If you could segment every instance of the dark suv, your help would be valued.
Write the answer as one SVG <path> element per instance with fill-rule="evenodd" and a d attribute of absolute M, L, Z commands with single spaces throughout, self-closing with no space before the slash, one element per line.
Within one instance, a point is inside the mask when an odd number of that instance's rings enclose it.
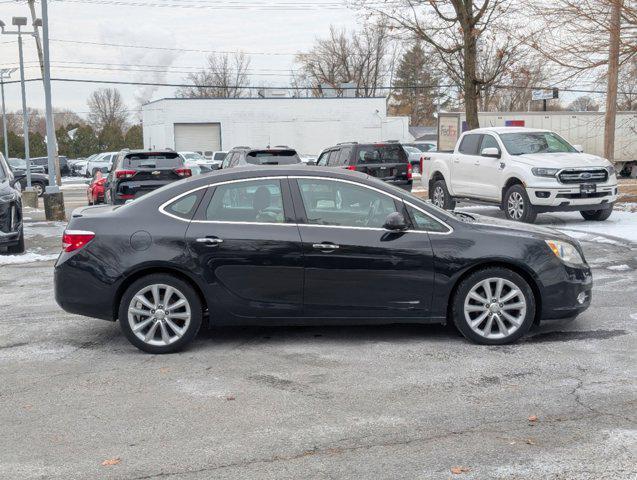
<path fill-rule="evenodd" d="M 184 166 L 184 159 L 176 152 L 168 150 L 162 151 L 124 150 L 118 154 L 114 161 L 105 186 L 105 203 L 122 204 L 129 200 L 137 198 L 167 184 L 193 175 L 191 170 Z"/>
<path fill-rule="evenodd" d="M 38 166 L 43 168 L 44 173 L 48 174 L 48 157 L 34 157 L 30 159 L 32 165 Z M 71 170 L 66 156 L 59 156 L 60 172 L 62 176 L 67 176 L 71 174 Z"/>
<path fill-rule="evenodd" d="M 337 167 L 362 172 L 408 191 L 412 190 L 412 166 L 405 151 L 399 143 L 388 143 L 360 144 L 356 142 L 347 142 L 325 149 L 320 155 L 316 164 L 320 166 Z"/>
<path fill-rule="evenodd" d="M 249 147 L 239 146 L 231 149 L 223 160 L 221 168 L 230 168 L 239 166 L 262 165 L 289 165 L 301 163 L 301 159 L 295 150 L 285 146 L 276 146 L 272 148 L 258 149 L 253 149 Z"/>
<path fill-rule="evenodd" d="M 0 152 L 0 249 L 6 248 L 7 253 L 12 254 L 20 254 L 24 252 L 25 248 L 23 226 L 21 197 L 20 190 L 14 186 L 14 178 L 11 170 L 5 160 L 3 155 Z"/>

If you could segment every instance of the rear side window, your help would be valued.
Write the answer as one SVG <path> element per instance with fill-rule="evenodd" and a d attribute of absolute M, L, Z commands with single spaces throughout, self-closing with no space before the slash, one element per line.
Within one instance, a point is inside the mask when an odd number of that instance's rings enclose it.
<path fill-rule="evenodd" d="M 345 147 L 341 149 L 338 160 L 338 165 L 345 165 L 349 164 L 349 160 L 351 155 L 352 149 L 352 147 Z"/>
<path fill-rule="evenodd" d="M 470 134 L 464 136 L 461 143 L 459 147 L 459 152 L 464 154 L 471 155 L 476 155 L 477 153 L 481 138 L 481 135 L 475 134 Z"/>
<path fill-rule="evenodd" d="M 128 155 L 127 154 L 122 163 L 123 168 L 142 169 L 147 168 L 152 169 L 175 168 L 183 165 L 184 161 L 177 153 L 137 153 Z"/>
<path fill-rule="evenodd" d="M 247 154 L 246 159 L 247 163 L 258 165 L 287 165 L 301 163 L 300 159 L 295 150 L 254 150 L 256 151 L 251 151 Z"/>
<path fill-rule="evenodd" d="M 372 145 L 359 147 L 357 157 L 357 161 L 358 165 L 385 163 L 408 163 L 408 156 L 400 144 L 391 144 L 389 145 Z"/>
<path fill-rule="evenodd" d="M 213 221 L 236 222 L 284 223 L 285 219 L 284 215 L 280 182 L 276 180 L 253 180 L 255 181 L 238 182 L 217 186 L 206 210 L 206 220 Z"/>
<path fill-rule="evenodd" d="M 328 162 L 328 166 L 336 166 L 340 163 L 338 163 L 339 154 L 340 150 L 336 149 L 329 152 Z"/>
<path fill-rule="evenodd" d="M 205 189 L 202 189 L 198 191 L 191 193 L 172 202 L 164 209 L 166 212 L 184 219 L 190 220 L 194 214 Z"/>
<path fill-rule="evenodd" d="M 330 152 L 323 152 L 319 157 L 317 161 L 317 165 L 320 166 L 326 166 L 327 164 L 328 157 Z"/>

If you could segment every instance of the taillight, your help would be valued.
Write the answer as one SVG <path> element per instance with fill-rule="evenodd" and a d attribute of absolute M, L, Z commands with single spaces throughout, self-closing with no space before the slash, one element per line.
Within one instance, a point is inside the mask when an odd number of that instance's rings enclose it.
<path fill-rule="evenodd" d="M 71 252 L 83 248 L 87 244 L 95 237 L 95 232 L 85 231 L 68 230 L 63 233 L 62 244 L 63 242 L 63 252 Z"/>
<path fill-rule="evenodd" d="M 135 197 L 135 195 L 133 194 L 117 194 L 119 199 L 127 200 L 130 199 L 134 199 Z"/>
<path fill-rule="evenodd" d="M 134 170 L 116 170 L 115 173 L 116 178 L 129 178 L 134 176 L 137 172 Z"/>
<path fill-rule="evenodd" d="M 356 167 L 355 165 L 351 165 L 346 167 L 348 171 L 349 170 L 352 171 L 356 171 Z"/>
<path fill-rule="evenodd" d="M 424 173 L 423 167 L 424 165 L 424 156 L 421 156 L 420 159 L 420 174 L 423 175 Z"/>
<path fill-rule="evenodd" d="M 410 180 L 413 178 L 412 171 L 412 167 L 411 162 L 408 162 L 407 165 L 407 179 Z"/>
<path fill-rule="evenodd" d="M 182 177 L 188 177 L 192 175 L 191 169 L 187 168 L 178 168 L 173 171 L 176 173 L 176 174 Z"/>

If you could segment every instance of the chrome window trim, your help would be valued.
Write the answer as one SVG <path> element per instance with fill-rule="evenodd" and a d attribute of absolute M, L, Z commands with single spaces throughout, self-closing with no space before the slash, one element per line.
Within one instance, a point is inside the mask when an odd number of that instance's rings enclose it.
<path fill-rule="evenodd" d="M 200 190 L 227 184 L 238 183 L 261 180 L 306 179 L 323 180 L 347 183 L 369 189 L 408 205 L 435 220 L 449 229 L 447 232 L 435 232 L 424 230 L 405 230 L 404 233 L 434 234 L 441 235 L 447 235 L 453 232 L 453 228 L 437 217 L 417 206 L 392 194 L 372 186 L 345 179 L 316 176 L 301 176 L 278 176 L 256 177 L 241 179 L 229 180 L 205 185 L 191 189 L 170 199 L 159 206 L 158 211 L 167 216 L 187 223 L 210 224 L 260 225 L 277 226 L 304 226 L 314 228 L 330 228 L 379 231 L 388 232 L 392 230 L 375 227 L 363 227 L 332 225 L 324 225 L 293 223 L 286 222 L 280 223 L 256 222 L 243 222 L 212 220 L 188 220 L 172 214 L 166 211 L 165 208 L 172 203 L 188 195 Z"/>

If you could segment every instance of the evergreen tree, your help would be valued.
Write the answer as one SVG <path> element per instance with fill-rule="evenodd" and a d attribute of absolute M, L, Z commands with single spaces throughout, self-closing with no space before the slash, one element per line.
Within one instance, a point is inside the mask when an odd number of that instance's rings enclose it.
<path fill-rule="evenodd" d="M 438 88 L 428 88 L 432 85 L 437 85 L 441 83 L 441 77 L 434 73 L 435 64 L 431 56 L 425 51 L 420 43 L 415 43 L 411 48 L 407 50 L 399 61 L 395 77 L 393 82 L 394 92 L 391 97 L 390 108 L 391 114 L 409 116 L 411 125 L 420 126 L 434 125 L 436 121 L 433 115 L 437 108 L 437 104 L 444 102 L 445 97 Z M 412 87 L 428 87 L 426 88 L 410 88 Z"/>
<path fill-rule="evenodd" d="M 124 140 L 126 147 L 130 149 L 143 149 L 143 133 L 142 126 L 139 124 L 131 126 L 126 133 Z"/>

